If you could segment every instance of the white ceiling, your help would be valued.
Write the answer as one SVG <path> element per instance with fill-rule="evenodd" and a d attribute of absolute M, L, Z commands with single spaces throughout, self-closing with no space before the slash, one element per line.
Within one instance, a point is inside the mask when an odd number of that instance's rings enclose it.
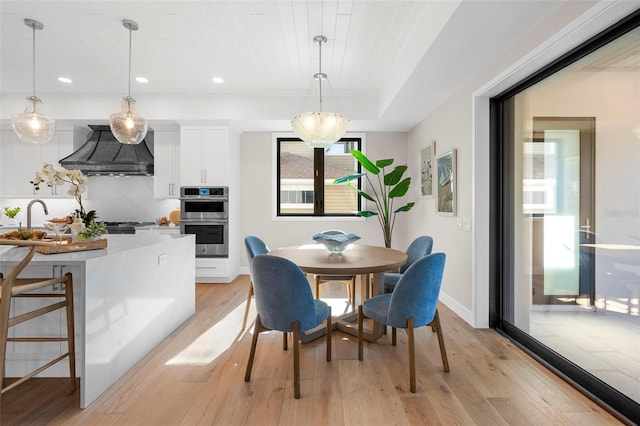
<path fill-rule="evenodd" d="M 296 111 L 312 108 L 311 99 L 317 100 L 317 85 L 311 77 L 318 69 L 318 46 L 312 42 L 313 35 L 324 34 L 330 39 L 322 49 L 322 71 L 329 75 L 329 100 L 337 98 L 337 105 L 328 105 L 353 119 L 351 130 L 410 130 L 438 105 L 478 76 L 490 77 L 533 48 L 598 2 L 569 0 L 433 1 L 334 0 L 120 1 L 26 1 L 0 1 L 0 97 L 30 96 L 32 89 L 32 30 L 23 23 L 25 17 L 43 22 L 44 30 L 36 32 L 37 57 L 36 92 L 47 103 L 49 115 L 55 115 L 57 99 L 94 97 L 102 99 L 127 95 L 128 31 L 120 24 L 123 18 L 135 20 L 141 28 L 133 33 L 132 74 L 150 79 L 146 85 L 132 81 L 131 93 L 138 101 L 141 114 L 144 104 L 160 98 L 261 99 L 253 104 L 250 112 L 227 112 L 223 119 L 238 120 L 246 130 L 253 127 L 251 122 L 287 121 Z M 57 82 L 59 75 L 73 79 L 72 85 Z M 224 85 L 212 84 L 212 76 L 224 77 Z M 5 119 L 17 111 L 0 111 L 0 118 Z"/>

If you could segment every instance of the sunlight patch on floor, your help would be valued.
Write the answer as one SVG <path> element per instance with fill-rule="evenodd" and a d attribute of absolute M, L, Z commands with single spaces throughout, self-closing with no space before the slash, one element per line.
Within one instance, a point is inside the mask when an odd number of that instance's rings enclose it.
<path fill-rule="evenodd" d="M 212 362 L 232 346 L 233 343 L 241 338 L 247 330 L 241 332 L 238 325 L 242 323 L 246 301 L 243 301 L 219 322 L 214 325 L 201 335 L 192 343 L 174 357 L 167 362 L 166 365 L 204 365 Z M 252 320 L 255 316 L 255 310 L 250 310 L 249 317 Z M 246 326 L 251 330 L 253 326 L 251 322 Z"/>

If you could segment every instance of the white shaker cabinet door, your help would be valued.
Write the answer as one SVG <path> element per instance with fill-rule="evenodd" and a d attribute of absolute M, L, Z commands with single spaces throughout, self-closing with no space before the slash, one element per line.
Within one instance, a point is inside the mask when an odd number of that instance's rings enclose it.
<path fill-rule="evenodd" d="M 1 188 L 0 193 L 1 197 L 26 198 L 32 198 L 36 197 L 45 198 L 68 198 L 66 190 L 55 187 L 50 188 L 42 184 L 39 191 L 35 191 L 31 183 L 37 171 L 42 169 L 44 163 L 50 163 L 58 167 L 60 159 L 70 154 L 73 150 L 73 136 L 71 131 L 57 131 L 49 143 L 41 145 L 26 144 L 20 141 L 13 131 L 0 131 L 0 165 L 2 169 L 0 177 Z"/>
<path fill-rule="evenodd" d="M 0 131 L 0 164 L 1 188 L 0 192 L 3 197 L 17 197 L 19 184 L 20 179 L 24 180 L 30 172 L 27 166 L 27 170 L 23 169 L 24 163 L 20 164 L 20 155 L 18 151 L 20 142 L 16 135 L 11 131 Z"/>
<path fill-rule="evenodd" d="M 201 127 L 183 126 L 180 132 L 180 186 L 195 186 L 203 184 L 202 151 L 202 135 L 203 131 Z"/>
<path fill-rule="evenodd" d="M 228 133 L 226 128 L 204 128 L 203 155 L 203 168 L 205 172 L 205 183 L 208 185 L 221 186 L 225 186 L 229 184 L 227 177 L 227 165 L 229 161 L 227 153 L 228 137 Z"/>
<path fill-rule="evenodd" d="M 179 162 L 180 157 L 179 134 L 177 131 L 156 131 L 154 135 L 154 197 L 157 199 L 173 199 L 179 197 L 179 177 L 179 171 L 180 167 Z"/>
<path fill-rule="evenodd" d="M 224 127 L 202 126 L 182 126 L 180 134 L 180 186 L 193 186 L 204 185 L 215 186 L 228 185 L 227 170 L 228 157 L 227 153 L 228 137 L 228 130 Z"/>

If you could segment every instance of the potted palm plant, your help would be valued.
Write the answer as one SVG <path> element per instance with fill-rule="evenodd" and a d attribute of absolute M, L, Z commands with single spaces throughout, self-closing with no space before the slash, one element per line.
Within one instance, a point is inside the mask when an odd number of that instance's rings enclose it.
<path fill-rule="evenodd" d="M 364 217 L 377 216 L 380 225 L 383 233 L 386 248 L 391 248 L 393 230 L 397 213 L 409 211 L 416 203 L 410 202 L 394 210 L 394 200 L 407 194 L 411 181 L 410 177 L 403 178 L 408 166 L 399 164 L 387 173 L 387 168 L 393 165 L 395 159 L 383 159 L 372 162 L 360 150 L 350 150 L 351 155 L 357 160 L 368 173 L 356 173 L 335 179 L 333 183 L 338 184 L 345 183 L 357 191 L 358 195 L 375 204 L 376 211 L 365 210 L 356 212 L 359 216 Z M 364 176 L 367 180 L 369 193 L 359 189 L 352 182 Z M 372 180 L 368 175 L 375 175 L 377 179 Z"/>

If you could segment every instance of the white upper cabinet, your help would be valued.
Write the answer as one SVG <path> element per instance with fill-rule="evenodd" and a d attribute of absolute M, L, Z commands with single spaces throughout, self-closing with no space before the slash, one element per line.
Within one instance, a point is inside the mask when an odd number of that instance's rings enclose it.
<path fill-rule="evenodd" d="M 69 131 L 57 131 L 49 143 L 41 145 L 26 144 L 21 142 L 13 131 L 0 131 L 0 155 L 1 178 L 0 196 L 8 198 L 69 198 L 64 188 L 60 189 L 56 186 L 50 188 L 44 184 L 40 185 L 40 190 L 36 191 L 31 183 L 37 171 L 42 169 L 44 163 L 50 163 L 57 167 L 60 160 L 73 152 L 73 133 Z"/>
<path fill-rule="evenodd" d="M 178 131 L 154 131 L 154 199 L 173 199 L 179 197 L 180 175 L 180 135 Z"/>
<path fill-rule="evenodd" d="M 228 146 L 229 140 L 227 127 L 199 126 L 181 126 L 180 137 L 180 185 L 187 186 L 209 185 L 214 186 L 229 185 L 227 173 L 227 167 L 229 162 L 228 153 Z"/>

